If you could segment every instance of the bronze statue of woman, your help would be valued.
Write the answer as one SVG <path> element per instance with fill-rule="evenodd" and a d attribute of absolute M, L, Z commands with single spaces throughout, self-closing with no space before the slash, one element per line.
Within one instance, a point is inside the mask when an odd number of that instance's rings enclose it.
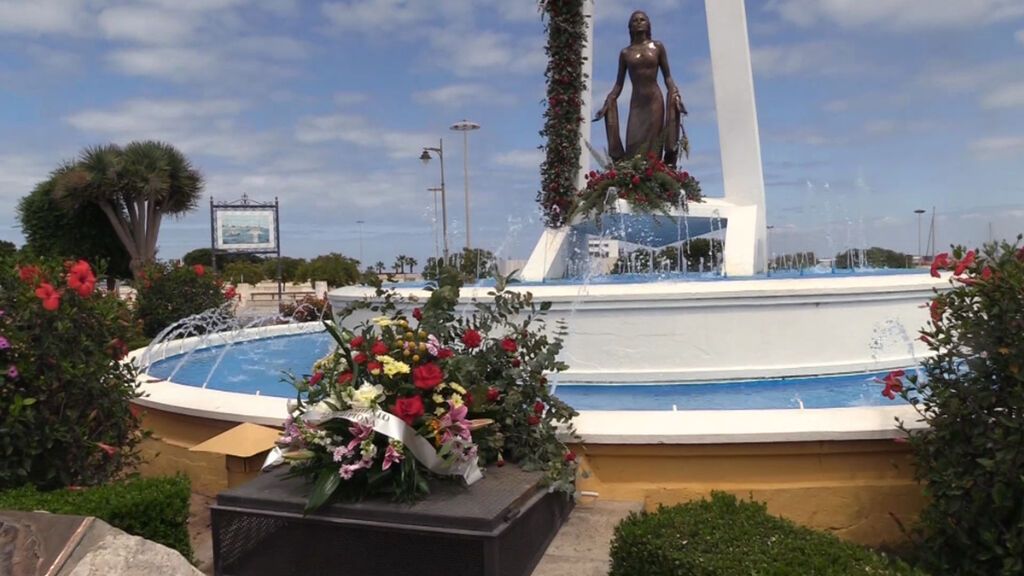
<path fill-rule="evenodd" d="M 671 167 L 675 167 L 678 157 L 678 151 L 681 117 L 687 113 L 682 101 L 680 93 L 671 76 L 666 49 L 662 43 L 651 39 L 651 27 L 649 18 L 644 11 L 635 11 L 629 18 L 630 44 L 620 52 L 616 83 L 607 97 L 603 106 L 596 114 L 595 121 L 605 117 L 608 144 L 610 158 L 614 161 L 652 153 Z M 619 127 L 617 103 L 628 70 L 632 87 L 632 93 L 626 133 L 626 146 L 623 150 Z M 658 70 L 660 69 L 669 95 L 665 101 L 658 83 Z"/>

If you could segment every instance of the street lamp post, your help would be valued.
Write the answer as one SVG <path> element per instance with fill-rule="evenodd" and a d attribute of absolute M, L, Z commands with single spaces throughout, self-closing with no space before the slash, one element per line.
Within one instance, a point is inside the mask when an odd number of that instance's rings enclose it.
<path fill-rule="evenodd" d="M 469 190 L 468 165 L 468 132 L 479 129 L 480 125 L 474 122 L 465 121 L 465 119 L 452 125 L 450 129 L 455 131 L 459 131 L 463 133 L 464 145 L 464 186 L 465 202 L 466 224 L 466 249 L 469 250 L 471 246 L 471 234 L 470 213 Z"/>
<path fill-rule="evenodd" d="M 440 260 L 440 252 L 439 243 L 440 245 L 437 223 L 438 219 L 438 194 L 442 189 L 439 187 L 428 187 L 427 190 L 433 193 L 434 206 L 433 209 L 433 227 L 435 250 L 435 260 Z"/>
<path fill-rule="evenodd" d="M 921 217 L 924 212 L 925 214 L 925 209 L 915 209 L 914 212 L 917 216 L 918 231 L 917 254 L 919 264 L 922 260 L 921 233 Z"/>
<path fill-rule="evenodd" d="M 358 226 L 359 248 L 359 259 L 361 265 L 363 262 L 363 228 L 364 220 L 357 220 L 356 223 Z"/>
<path fill-rule="evenodd" d="M 443 255 L 445 263 L 447 263 L 449 254 L 449 248 L 447 226 L 446 195 L 445 188 L 445 178 L 443 154 L 443 139 L 439 139 L 439 147 L 424 147 L 420 159 L 425 165 L 431 160 L 431 152 L 437 153 L 440 163 L 441 176 L 440 189 L 441 197 L 442 219 Z"/>

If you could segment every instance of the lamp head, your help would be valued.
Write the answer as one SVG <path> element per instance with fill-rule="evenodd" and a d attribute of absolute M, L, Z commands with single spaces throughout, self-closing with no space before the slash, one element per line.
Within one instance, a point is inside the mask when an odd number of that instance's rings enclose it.
<path fill-rule="evenodd" d="M 427 165 L 431 159 L 431 156 L 429 152 L 425 149 L 424 149 L 420 157 L 419 158 L 424 165 Z"/>

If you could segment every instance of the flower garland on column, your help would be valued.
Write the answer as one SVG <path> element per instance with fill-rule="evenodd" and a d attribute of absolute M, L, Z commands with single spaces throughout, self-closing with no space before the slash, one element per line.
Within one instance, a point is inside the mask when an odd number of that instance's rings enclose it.
<path fill-rule="evenodd" d="M 548 35 L 545 51 L 549 59 L 545 74 L 547 89 L 547 105 L 544 113 L 545 123 L 540 135 L 546 138 L 545 159 L 541 165 L 541 187 L 536 199 L 542 205 L 546 225 L 555 229 L 565 225 L 572 210 L 576 191 L 576 179 L 581 157 L 580 130 L 582 122 L 582 95 L 586 87 L 586 77 L 583 71 L 583 48 L 586 41 L 586 21 L 583 11 L 583 0 L 539 0 L 540 8 L 546 20 L 545 28 Z"/>

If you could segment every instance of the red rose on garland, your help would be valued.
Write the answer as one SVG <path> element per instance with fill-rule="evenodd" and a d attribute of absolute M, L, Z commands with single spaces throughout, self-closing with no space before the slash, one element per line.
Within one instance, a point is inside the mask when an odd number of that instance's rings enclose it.
<path fill-rule="evenodd" d="M 431 390 L 440 384 L 444 378 L 444 374 L 440 367 L 433 363 L 426 363 L 416 367 L 412 370 L 413 382 L 416 387 L 425 390 Z"/>
<path fill-rule="evenodd" d="M 393 414 L 412 426 L 415 420 L 424 414 L 424 405 L 420 396 L 397 398 L 392 409 Z"/>
<path fill-rule="evenodd" d="M 468 348 L 475 348 L 479 346 L 482 342 L 482 337 L 478 331 L 470 329 L 463 334 L 462 339 L 463 344 Z"/>

